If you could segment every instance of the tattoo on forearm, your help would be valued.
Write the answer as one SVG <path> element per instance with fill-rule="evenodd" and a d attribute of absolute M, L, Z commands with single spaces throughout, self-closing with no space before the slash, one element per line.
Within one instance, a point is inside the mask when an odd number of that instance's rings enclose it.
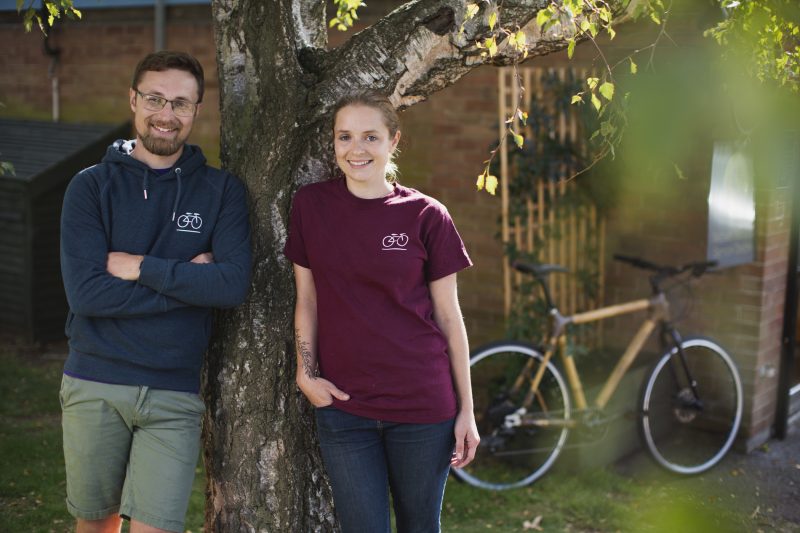
<path fill-rule="evenodd" d="M 301 338 L 299 330 L 296 328 L 296 342 L 297 350 L 301 357 L 304 373 L 310 378 L 316 378 L 318 375 L 318 370 L 312 356 L 308 343 Z"/>

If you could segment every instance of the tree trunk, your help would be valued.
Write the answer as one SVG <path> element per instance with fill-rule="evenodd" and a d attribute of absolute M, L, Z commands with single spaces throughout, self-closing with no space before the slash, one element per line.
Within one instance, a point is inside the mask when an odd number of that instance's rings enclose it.
<path fill-rule="evenodd" d="M 292 194 L 298 186 L 328 177 L 332 163 L 328 112 L 337 99 L 348 90 L 370 87 L 385 90 L 397 107 L 406 107 L 450 84 L 475 67 L 488 62 L 474 42 L 489 32 L 484 11 L 461 31 L 467 2 L 456 0 L 419 0 L 407 3 L 336 50 L 328 52 L 324 0 L 214 0 L 213 7 L 222 107 L 221 151 L 224 167 L 242 178 L 249 189 L 254 253 L 253 283 L 248 301 L 236 310 L 219 313 L 207 361 L 204 388 L 207 410 L 205 421 L 205 462 L 209 479 L 206 512 L 207 531 L 246 531 L 301 532 L 337 530 L 330 495 L 314 435 L 312 411 L 296 386 L 293 329 L 294 289 L 290 263 L 282 255 Z M 549 0 L 504 0 L 505 23 L 524 27 Z M 529 24 L 531 55 L 540 55 L 565 47 L 567 35 L 545 35 Z M 517 60 L 518 52 L 502 52 L 490 60 L 498 64 Z"/>

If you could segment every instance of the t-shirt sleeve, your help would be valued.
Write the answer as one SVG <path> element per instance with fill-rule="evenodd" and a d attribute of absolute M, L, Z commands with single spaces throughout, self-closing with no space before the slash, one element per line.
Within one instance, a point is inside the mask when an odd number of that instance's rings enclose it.
<path fill-rule="evenodd" d="M 299 190 L 293 200 L 290 215 L 288 236 L 284 248 L 284 255 L 292 262 L 306 268 L 310 268 L 310 264 L 308 259 L 303 234 L 302 217 L 303 195 Z"/>
<path fill-rule="evenodd" d="M 431 282 L 462 270 L 472 265 L 471 261 L 460 236 L 446 208 L 441 204 L 433 203 L 426 210 L 427 219 L 423 227 L 423 238 L 428 256 L 425 266 L 426 281 Z"/>

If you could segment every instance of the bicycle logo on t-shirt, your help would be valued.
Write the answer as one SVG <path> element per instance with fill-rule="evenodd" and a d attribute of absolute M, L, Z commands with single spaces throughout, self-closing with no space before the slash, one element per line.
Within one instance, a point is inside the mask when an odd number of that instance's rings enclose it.
<path fill-rule="evenodd" d="M 408 243 L 409 238 L 406 233 L 392 233 L 384 237 L 382 241 L 382 250 L 397 250 L 404 251 L 407 249 L 405 247 Z"/>
<path fill-rule="evenodd" d="M 203 223 L 202 219 L 198 213 L 187 212 L 179 217 L 176 222 L 178 227 L 177 231 L 183 232 L 200 233 L 200 229 Z"/>

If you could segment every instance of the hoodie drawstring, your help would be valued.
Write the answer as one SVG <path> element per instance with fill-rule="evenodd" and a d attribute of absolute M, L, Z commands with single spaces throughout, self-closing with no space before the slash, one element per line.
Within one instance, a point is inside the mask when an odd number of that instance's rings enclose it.
<path fill-rule="evenodd" d="M 144 169 L 143 182 L 143 191 L 144 199 L 147 200 L 148 198 L 148 172 L 147 168 Z"/>
<path fill-rule="evenodd" d="M 182 187 L 181 174 L 181 167 L 175 168 L 175 172 L 177 179 L 177 191 L 173 207 L 172 221 L 175 221 L 175 216 L 178 209 L 179 202 L 181 194 Z"/>

